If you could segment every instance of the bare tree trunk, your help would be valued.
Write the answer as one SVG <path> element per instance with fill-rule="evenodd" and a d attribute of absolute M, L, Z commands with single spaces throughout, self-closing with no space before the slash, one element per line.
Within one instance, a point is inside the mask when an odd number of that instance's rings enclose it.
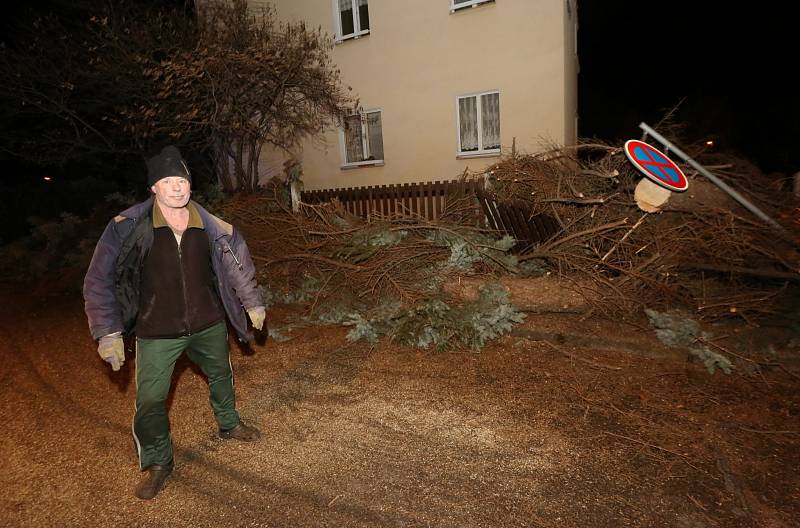
<path fill-rule="evenodd" d="M 223 186 L 224 191 L 228 193 L 238 190 L 246 192 L 254 192 L 258 187 L 258 172 L 260 156 L 262 147 L 257 139 L 238 137 L 240 138 L 223 140 L 214 155 L 217 168 L 218 177 Z"/>
<path fill-rule="evenodd" d="M 234 157 L 235 170 L 237 186 L 238 189 L 246 189 L 247 186 L 246 177 L 243 161 L 244 153 L 244 145 L 240 137 L 235 142 L 236 151 Z"/>
<path fill-rule="evenodd" d="M 251 144 L 250 168 L 251 174 L 251 191 L 257 191 L 259 184 L 259 165 L 262 148 L 261 143 L 256 139 L 252 139 Z"/>
<path fill-rule="evenodd" d="M 247 144 L 247 153 L 246 176 L 246 180 L 247 184 L 244 190 L 247 192 L 253 192 L 254 188 L 254 177 L 253 164 L 254 146 L 254 142 L 249 138 L 246 140 Z"/>
<path fill-rule="evenodd" d="M 232 178 L 230 163 L 231 159 L 229 153 L 230 145 L 228 140 L 220 139 L 212 155 L 213 156 L 216 173 L 218 180 L 222 186 L 225 193 L 231 193 L 235 188 L 234 182 Z"/>

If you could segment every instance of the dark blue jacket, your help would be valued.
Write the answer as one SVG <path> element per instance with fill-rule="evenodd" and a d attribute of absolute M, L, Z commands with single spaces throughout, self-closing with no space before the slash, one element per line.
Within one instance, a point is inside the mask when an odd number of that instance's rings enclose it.
<path fill-rule="evenodd" d="M 153 197 L 129 208 L 110 221 L 97 244 L 84 281 L 83 292 L 90 331 L 95 339 L 117 332 L 128 334 L 133 329 L 138 309 L 140 272 L 143 260 L 152 243 L 153 236 L 152 219 Z M 247 329 L 246 309 L 265 305 L 255 278 L 255 268 L 245 241 L 231 225 L 212 215 L 195 203 L 202 220 L 211 248 L 211 261 L 218 291 L 228 318 L 240 341 L 250 341 L 252 336 Z"/>

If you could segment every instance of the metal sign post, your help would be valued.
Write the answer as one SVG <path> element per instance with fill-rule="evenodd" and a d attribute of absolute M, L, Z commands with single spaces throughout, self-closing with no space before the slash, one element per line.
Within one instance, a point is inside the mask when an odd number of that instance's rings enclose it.
<path fill-rule="evenodd" d="M 785 229 L 743 196 L 724 182 L 714 175 L 645 123 L 643 121 L 639 126 L 647 135 L 651 136 L 663 145 L 667 149 L 682 159 L 703 175 L 759 218 L 772 226 L 785 233 Z"/>

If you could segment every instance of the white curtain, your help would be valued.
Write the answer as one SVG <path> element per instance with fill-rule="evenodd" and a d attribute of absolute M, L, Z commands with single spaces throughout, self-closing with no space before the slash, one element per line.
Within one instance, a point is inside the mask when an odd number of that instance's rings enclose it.
<path fill-rule="evenodd" d="M 369 151 L 371 158 L 377 160 L 384 160 L 382 133 L 381 112 L 372 112 L 367 114 L 367 127 Z"/>
<path fill-rule="evenodd" d="M 368 0 L 338 0 L 342 37 L 357 32 L 364 31 L 369 29 Z M 358 9 L 359 21 L 360 19 L 359 27 L 355 27 L 354 16 L 354 9 Z"/>
<path fill-rule="evenodd" d="M 354 28 L 353 5 L 352 0 L 339 0 L 339 5 L 341 29 L 342 36 L 354 33 Z"/>
<path fill-rule="evenodd" d="M 361 119 L 359 114 L 345 117 L 345 124 L 344 131 L 345 139 L 346 163 L 353 163 L 363 161 L 364 158 L 362 140 Z"/>
<path fill-rule="evenodd" d="M 477 101 L 476 97 L 465 97 L 459 99 L 459 121 L 460 129 L 461 151 L 471 151 L 478 150 L 477 113 Z"/>
<path fill-rule="evenodd" d="M 490 94 L 485 94 L 481 96 L 481 107 L 482 112 L 481 119 L 483 149 L 496 149 L 500 148 L 500 122 L 499 99 L 499 93 L 494 93 Z"/>
<path fill-rule="evenodd" d="M 368 0 L 359 0 L 358 4 L 359 6 L 359 30 L 364 31 L 369 29 Z"/>

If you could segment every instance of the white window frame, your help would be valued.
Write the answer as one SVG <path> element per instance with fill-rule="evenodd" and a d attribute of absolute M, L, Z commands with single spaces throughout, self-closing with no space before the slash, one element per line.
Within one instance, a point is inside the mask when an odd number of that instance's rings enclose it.
<path fill-rule="evenodd" d="M 361 30 L 361 24 L 359 11 L 356 4 L 359 0 L 353 0 L 353 22 L 354 32 L 343 36 L 342 31 L 340 5 L 340 0 L 332 0 L 332 4 L 335 24 L 335 42 L 340 43 L 352 39 L 357 39 L 370 33 L 370 29 Z"/>
<path fill-rule="evenodd" d="M 457 96 L 455 101 L 456 119 L 456 134 L 457 158 L 463 158 L 498 155 L 501 153 L 501 148 L 491 149 L 483 149 L 482 110 L 481 96 L 496 93 L 499 98 L 500 90 L 491 90 L 461 95 Z M 477 121 L 477 128 L 479 148 L 477 151 L 463 151 L 461 145 L 461 131 L 460 122 L 461 118 L 459 101 L 462 99 L 476 97 Z"/>
<path fill-rule="evenodd" d="M 339 168 L 344 169 L 356 168 L 366 166 L 382 166 L 386 163 L 384 159 L 365 160 L 360 162 L 347 162 L 347 152 L 345 130 L 339 127 L 340 149 L 342 163 Z M 362 110 L 357 113 L 361 116 L 362 133 L 361 137 L 362 143 L 362 151 L 366 154 L 370 153 L 369 146 L 369 135 L 366 128 L 366 123 L 367 115 L 373 113 L 381 113 L 381 137 L 383 140 L 383 121 L 382 108 L 370 108 L 372 109 Z M 385 141 L 384 143 L 384 157 L 385 159 Z M 357 114 L 349 114 L 348 117 Z"/>
<path fill-rule="evenodd" d="M 472 7 L 476 7 L 481 4 L 490 2 L 494 2 L 496 0 L 469 0 L 466 2 L 456 4 L 456 0 L 450 0 L 450 13 L 453 13 L 459 10 Z"/>

